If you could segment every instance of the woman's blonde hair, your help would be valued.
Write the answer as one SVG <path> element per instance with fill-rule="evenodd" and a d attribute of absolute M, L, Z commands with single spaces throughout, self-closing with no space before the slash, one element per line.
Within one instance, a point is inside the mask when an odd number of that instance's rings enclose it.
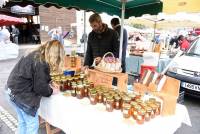
<path fill-rule="evenodd" d="M 40 52 L 38 57 L 40 61 L 44 61 L 48 63 L 50 67 L 50 73 L 61 73 L 63 71 L 64 59 L 65 54 L 63 45 L 57 40 L 51 40 L 53 41 L 49 41 L 45 43 L 46 44 L 40 46 L 36 51 Z"/>

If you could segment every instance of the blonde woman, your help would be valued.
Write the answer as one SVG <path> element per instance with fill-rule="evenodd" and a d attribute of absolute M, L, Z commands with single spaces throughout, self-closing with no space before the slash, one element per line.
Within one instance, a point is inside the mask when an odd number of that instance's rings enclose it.
<path fill-rule="evenodd" d="M 60 42 L 56 40 L 52 40 L 41 46 L 36 50 L 21 58 L 12 71 L 8 79 L 7 84 L 9 92 L 10 99 L 17 113 L 18 119 L 18 130 L 17 134 L 37 134 L 39 126 L 38 115 L 38 109 L 40 104 L 41 96 L 48 97 L 55 93 L 59 92 L 59 87 L 55 84 L 51 82 L 50 73 L 54 71 L 58 72 L 62 72 L 64 53 L 64 49 Z"/>

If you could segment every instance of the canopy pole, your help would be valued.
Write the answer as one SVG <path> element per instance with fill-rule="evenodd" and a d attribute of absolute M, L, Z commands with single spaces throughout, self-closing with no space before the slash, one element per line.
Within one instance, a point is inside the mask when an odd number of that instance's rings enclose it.
<path fill-rule="evenodd" d="M 123 30 L 124 32 L 123 28 L 124 30 L 124 25 L 125 11 L 125 7 L 126 1 L 124 0 L 122 0 L 122 4 L 121 17 L 121 25 L 120 38 L 120 43 L 119 54 L 119 58 L 122 62 L 122 55 L 123 41 Z"/>
<path fill-rule="evenodd" d="M 86 45 L 87 41 L 86 37 L 87 39 L 86 32 L 86 11 L 84 9 L 84 34 L 83 32 L 84 36 L 84 58 L 85 60 L 86 49 Z"/>

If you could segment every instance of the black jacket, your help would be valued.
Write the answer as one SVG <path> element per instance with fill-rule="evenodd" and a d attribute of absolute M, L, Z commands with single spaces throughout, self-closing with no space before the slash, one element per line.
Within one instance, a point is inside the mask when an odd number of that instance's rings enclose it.
<path fill-rule="evenodd" d="M 53 91 L 49 85 L 50 80 L 51 81 L 49 65 L 45 62 L 41 62 L 35 58 L 38 54 L 39 53 L 35 51 L 26 56 L 21 58 L 17 64 L 16 64 L 9 77 L 7 83 L 8 88 L 11 90 L 11 100 L 20 108 L 24 110 L 24 112 L 33 116 L 36 114 L 38 108 L 39 108 L 41 97 L 43 96 L 47 97 L 51 95 Z"/>
<path fill-rule="evenodd" d="M 108 52 L 112 52 L 118 59 L 119 55 L 119 43 L 118 36 L 117 32 L 107 27 L 104 32 L 99 34 L 100 33 L 93 32 L 95 31 L 90 32 L 88 39 L 88 42 L 86 54 L 84 65 L 86 65 L 91 66 L 94 60 L 94 58 L 99 57 L 103 57 L 104 54 Z"/>

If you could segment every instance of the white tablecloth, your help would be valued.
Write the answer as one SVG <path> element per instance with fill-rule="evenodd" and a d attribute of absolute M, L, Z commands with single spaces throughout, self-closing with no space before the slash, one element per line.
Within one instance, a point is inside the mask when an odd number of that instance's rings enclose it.
<path fill-rule="evenodd" d="M 185 106 L 177 104 L 176 114 L 174 116 L 170 116 L 164 117 L 159 116 L 149 121 L 151 122 L 146 122 L 142 125 L 138 125 L 132 118 L 128 119 L 124 119 L 120 110 L 115 110 L 112 112 L 106 112 L 104 104 L 91 105 L 88 99 L 79 100 L 73 97 L 68 96 L 68 97 L 64 96 L 61 94 L 56 94 L 58 95 L 53 95 L 49 98 L 42 98 L 39 110 L 39 115 L 48 122 L 54 126 L 62 129 L 65 133 L 70 134 L 134 134 L 132 133 L 139 134 L 172 134 L 180 127 L 182 123 L 184 123 L 191 126 L 190 118 L 189 117 L 188 112 Z"/>

